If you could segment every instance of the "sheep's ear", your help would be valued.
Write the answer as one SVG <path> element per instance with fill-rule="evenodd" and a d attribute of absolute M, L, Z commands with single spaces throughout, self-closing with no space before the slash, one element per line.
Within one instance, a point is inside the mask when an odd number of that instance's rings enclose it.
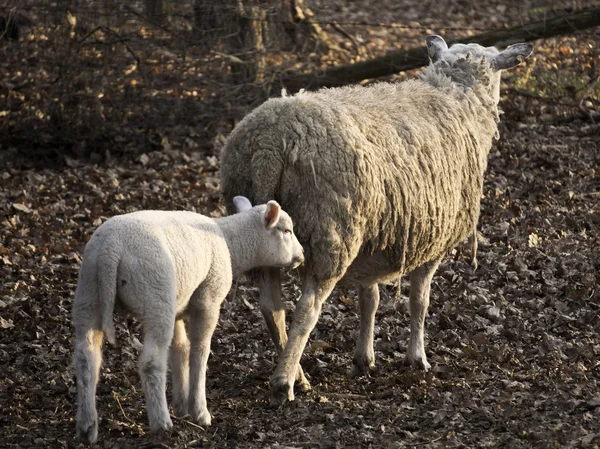
<path fill-rule="evenodd" d="M 510 46 L 493 58 L 492 67 L 496 70 L 502 70 L 509 69 L 518 65 L 521 61 L 523 59 L 531 55 L 533 51 L 533 45 L 524 43 L 518 43 Z"/>
<path fill-rule="evenodd" d="M 431 35 L 426 38 L 426 43 L 428 51 L 428 55 L 430 59 L 434 63 L 438 61 L 442 58 L 442 53 L 448 49 L 448 46 L 445 41 L 441 36 L 435 35 Z"/>
<path fill-rule="evenodd" d="M 243 196 L 235 196 L 233 199 L 234 204 L 238 213 L 246 211 L 252 208 L 252 205 L 249 199 Z"/>
<path fill-rule="evenodd" d="M 281 208 L 279 204 L 276 201 L 272 200 L 267 203 L 267 206 L 264 215 L 264 224 L 267 229 L 271 229 L 276 226 L 279 220 Z"/>

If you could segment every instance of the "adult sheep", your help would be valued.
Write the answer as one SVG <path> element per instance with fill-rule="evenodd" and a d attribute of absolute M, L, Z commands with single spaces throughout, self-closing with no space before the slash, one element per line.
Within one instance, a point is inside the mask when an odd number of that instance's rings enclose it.
<path fill-rule="evenodd" d="M 352 86 L 308 92 L 267 101 L 242 120 L 228 138 L 221 157 L 221 187 L 228 209 L 232 211 L 232 197 L 243 194 L 258 202 L 271 198 L 277 199 L 293 218 L 299 239 L 305 248 L 306 258 L 302 295 L 297 305 L 287 340 L 278 271 L 264 269 L 260 281 L 260 306 L 279 354 L 278 364 L 271 378 L 272 401 L 293 400 L 294 380 L 302 390 L 310 388 L 299 365 L 302 352 L 320 313 L 322 304 L 341 279 L 357 286 L 361 317 L 359 335 L 353 361 L 355 374 L 363 373 L 374 366 L 373 336 L 374 316 L 379 303 L 378 283 L 410 273 L 410 336 L 406 360 L 426 370 L 430 367 L 424 351 L 424 321 L 429 303 L 431 279 L 444 255 L 474 231 L 479 215 L 484 173 L 493 138 L 498 138 L 500 71 L 515 66 L 533 51 L 530 44 L 516 44 L 500 52 L 496 48 L 470 44 L 456 44 L 449 48 L 440 36 L 429 36 L 426 40 L 431 63 L 418 79 L 400 83 L 379 83 L 368 87 Z"/>
<path fill-rule="evenodd" d="M 111 218 L 97 229 L 86 246 L 73 307 L 73 318 L 76 334 L 74 361 L 77 378 L 77 436 L 84 442 L 93 443 L 97 440 L 98 418 L 95 403 L 95 393 L 102 359 L 101 348 L 104 337 L 114 344 L 113 309 L 117 306 L 139 318 L 143 325 L 144 343 L 139 362 L 140 373 L 151 431 L 172 428 L 165 393 L 168 354 L 170 355 L 175 413 L 181 416 L 188 414 L 200 425 L 209 425 L 212 421 L 206 405 L 205 383 L 206 368 L 212 334 L 217 324 L 220 306 L 231 286 L 232 278 L 248 270 L 260 267 L 297 267 L 303 260 L 303 249 L 293 232 L 291 219 L 274 200 L 253 208 L 247 198 L 237 197 L 234 202 L 240 213 L 217 219 L 186 211 L 140 211 Z M 187 316 L 190 335 L 188 340 L 184 322 Z"/>

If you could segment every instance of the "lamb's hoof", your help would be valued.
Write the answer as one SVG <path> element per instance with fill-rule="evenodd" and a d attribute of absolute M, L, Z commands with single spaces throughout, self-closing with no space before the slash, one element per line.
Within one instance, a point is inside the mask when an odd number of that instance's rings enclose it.
<path fill-rule="evenodd" d="M 150 424 L 150 428 L 151 432 L 159 432 L 163 431 L 167 432 L 171 430 L 173 428 L 173 424 L 171 419 L 168 415 L 164 417 L 163 417 L 159 420 Z"/>
<path fill-rule="evenodd" d="M 97 419 L 88 424 L 80 424 L 78 421 L 76 430 L 77 436 L 80 441 L 86 444 L 92 444 L 96 443 L 98 435 L 98 423 Z"/>
<path fill-rule="evenodd" d="M 412 357 L 407 355 L 405 360 L 405 364 L 412 366 L 413 366 L 426 372 L 430 370 L 431 366 L 428 362 L 425 356 L 419 357 Z"/>
<path fill-rule="evenodd" d="M 194 422 L 203 427 L 207 427 L 211 425 L 211 421 L 212 419 L 210 414 L 207 409 L 205 409 L 197 414 L 193 419 Z"/>
<path fill-rule="evenodd" d="M 293 389 L 293 385 L 289 384 L 286 379 L 278 378 L 280 379 L 271 379 L 271 405 L 274 406 L 282 405 L 288 401 L 292 401 L 295 399 Z"/>

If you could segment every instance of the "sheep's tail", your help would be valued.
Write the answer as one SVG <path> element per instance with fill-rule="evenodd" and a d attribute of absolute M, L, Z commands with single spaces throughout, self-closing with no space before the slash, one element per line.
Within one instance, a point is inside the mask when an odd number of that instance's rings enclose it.
<path fill-rule="evenodd" d="M 101 324 L 101 329 L 104 333 L 109 343 L 115 344 L 115 330 L 113 317 L 117 292 L 117 274 L 119 263 L 118 259 L 105 255 L 97 259 L 97 286 Z"/>
<path fill-rule="evenodd" d="M 280 153 L 273 151 L 267 151 L 263 150 L 255 153 L 252 159 L 252 191 L 255 204 L 260 204 L 265 203 L 270 200 L 276 200 L 285 208 L 280 195 L 280 184 L 284 167 L 282 156 Z"/>

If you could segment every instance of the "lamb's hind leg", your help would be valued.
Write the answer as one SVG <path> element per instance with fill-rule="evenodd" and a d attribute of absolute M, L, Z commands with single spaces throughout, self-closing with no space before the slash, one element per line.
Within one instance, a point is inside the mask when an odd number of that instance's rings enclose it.
<path fill-rule="evenodd" d="M 211 423 L 211 416 L 207 408 L 206 393 L 206 374 L 212 336 L 218 322 L 220 305 L 220 301 L 211 303 L 207 298 L 202 300 L 198 300 L 190 312 L 189 328 L 191 345 L 190 350 L 190 381 L 189 404 L 188 409 L 193 421 L 197 422 L 200 426 L 209 426 Z"/>
<path fill-rule="evenodd" d="M 186 333 L 185 324 L 183 319 L 179 319 L 175 323 L 174 335 L 170 350 L 170 361 L 173 392 L 173 407 L 176 416 L 185 416 L 188 412 L 189 382 L 189 365 L 190 343 Z"/>
<path fill-rule="evenodd" d="M 411 272 L 410 277 L 410 295 L 409 299 L 410 305 L 410 338 L 407 353 L 407 362 L 413 365 L 420 367 L 426 371 L 431 368 L 426 358 L 424 340 L 424 324 L 430 299 L 430 292 L 431 280 L 440 262 L 441 261 L 438 260 L 429 262 Z"/>
<path fill-rule="evenodd" d="M 375 315 L 379 304 L 379 291 L 377 283 L 369 286 L 363 286 L 359 287 L 358 295 L 360 311 L 360 329 L 353 361 L 353 367 L 351 373 L 352 376 L 366 375 L 369 370 L 375 367 L 375 360 L 373 343 Z"/>
<path fill-rule="evenodd" d="M 92 444 L 97 441 L 98 429 L 98 418 L 95 404 L 96 386 L 98 381 L 100 368 L 102 360 L 102 345 L 104 334 L 102 331 L 94 329 L 78 329 L 76 331 L 76 340 L 74 358 L 74 363 L 76 372 L 77 386 L 77 402 L 78 406 L 77 415 L 77 423 L 76 427 L 77 437 L 84 443 Z"/>
<path fill-rule="evenodd" d="M 146 407 L 151 431 L 164 430 L 169 430 L 173 427 L 166 399 L 166 385 L 167 363 L 169 348 L 174 332 L 175 314 L 174 306 L 175 298 L 167 300 L 156 298 L 148 302 L 156 307 L 148 307 L 148 312 L 152 312 L 151 316 L 144 317 L 144 340 L 143 347 L 139 362 L 139 370 L 146 399 Z"/>
<path fill-rule="evenodd" d="M 275 268 L 267 268 L 261 270 L 259 283 L 260 299 L 260 309 L 266 322 L 268 329 L 275 346 L 278 356 L 281 356 L 288 339 L 286 330 L 285 315 L 285 311 L 281 296 L 281 274 L 279 269 Z M 301 366 L 299 364 L 295 382 L 296 388 L 300 391 L 307 391 L 311 389 L 310 383 L 305 376 Z"/>

